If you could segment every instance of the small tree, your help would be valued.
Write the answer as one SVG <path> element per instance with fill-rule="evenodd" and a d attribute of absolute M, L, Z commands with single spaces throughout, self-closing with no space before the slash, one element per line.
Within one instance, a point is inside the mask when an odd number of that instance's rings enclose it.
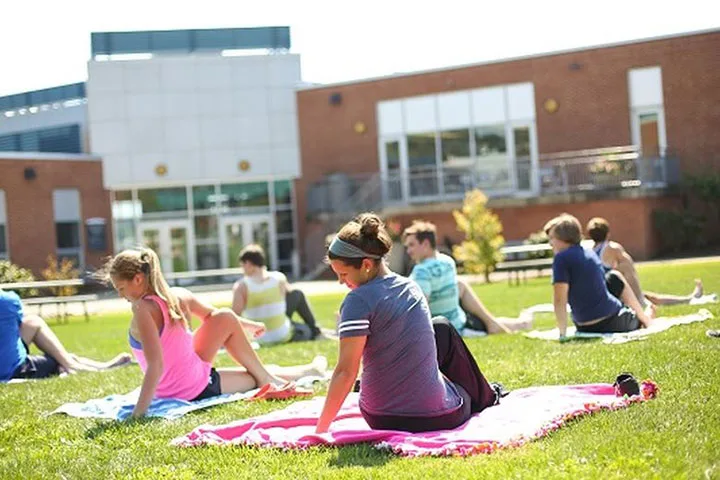
<path fill-rule="evenodd" d="M 59 263 L 54 255 L 50 254 L 47 258 L 47 267 L 41 271 L 42 276 L 47 280 L 67 280 L 79 278 L 80 271 L 75 268 L 74 262 L 64 257 Z M 50 289 L 54 296 L 71 296 L 76 294 L 78 290 L 76 286 L 68 286 L 64 287 L 51 287 Z"/>
<path fill-rule="evenodd" d="M 462 209 L 452 211 L 458 230 L 465 233 L 465 240 L 459 245 L 453 246 L 453 253 L 456 258 L 463 262 L 464 269 L 470 273 L 484 273 L 486 282 L 490 282 L 489 274 L 494 270 L 497 263 L 503 259 L 500 249 L 505 242 L 502 233 L 502 225 L 498 216 L 486 208 L 487 198 L 480 190 L 476 189 L 466 193 Z"/>

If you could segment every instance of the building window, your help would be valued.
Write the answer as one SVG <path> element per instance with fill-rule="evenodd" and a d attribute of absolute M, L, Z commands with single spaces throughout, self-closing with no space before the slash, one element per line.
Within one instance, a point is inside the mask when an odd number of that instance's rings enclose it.
<path fill-rule="evenodd" d="M 84 264 L 81 231 L 80 196 L 77 189 L 61 189 L 53 191 L 53 200 L 56 236 L 56 255 L 59 260 L 66 258 L 74 262 L 76 268 L 83 268 Z"/>
<path fill-rule="evenodd" d="M 442 174 L 445 193 L 462 193 L 472 187 L 472 172 L 474 165 L 474 160 L 471 155 L 470 146 L 470 133 L 468 129 L 441 131 L 440 133 L 442 168 Z"/>
<path fill-rule="evenodd" d="M 79 124 L 61 126 L 29 131 L 13 134 L 0 136 L 0 151 L 44 152 L 57 153 L 82 153 L 81 129 Z"/>
<path fill-rule="evenodd" d="M 419 134 L 411 134 L 407 135 L 407 140 L 408 162 L 410 178 L 410 195 L 414 197 L 421 196 L 438 195 L 438 187 L 435 132 Z"/>
<path fill-rule="evenodd" d="M 8 253 L 6 231 L 6 219 L 5 196 L 4 191 L 0 189 L 0 260 L 4 260 L 8 259 Z"/>
<path fill-rule="evenodd" d="M 233 184 L 221 185 L 221 193 L 227 196 L 227 206 L 232 208 L 253 207 L 262 207 L 269 206 L 270 202 L 267 182 L 257 182 L 253 183 Z"/>
<path fill-rule="evenodd" d="M 511 187 L 508 160 L 505 127 L 504 123 L 496 125 L 477 127 L 474 134 L 477 160 L 477 178 L 479 187 L 490 190 L 507 189 Z"/>
<path fill-rule="evenodd" d="M 137 196 L 140 203 L 143 216 L 149 214 L 175 212 L 184 212 L 188 210 L 187 192 L 185 187 L 178 187 L 176 188 L 168 188 L 148 189 L 138 190 Z"/>

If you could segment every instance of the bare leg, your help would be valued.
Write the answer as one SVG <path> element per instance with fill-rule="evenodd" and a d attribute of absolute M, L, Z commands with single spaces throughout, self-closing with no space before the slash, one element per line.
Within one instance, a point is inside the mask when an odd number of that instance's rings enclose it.
<path fill-rule="evenodd" d="M 68 372 L 79 371 L 97 371 L 97 368 L 77 362 L 69 352 L 64 347 L 58 338 L 43 319 L 36 315 L 28 315 L 23 317 L 20 327 L 20 333 L 23 341 L 28 345 L 34 344 L 43 352 L 52 357 L 59 363 L 63 370 Z"/>
<path fill-rule="evenodd" d="M 647 306 L 646 297 L 643 293 L 639 282 L 639 278 L 633 262 L 629 261 L 623 261 L 618 264 L 616 270 L 620 272 L 624 277 L 627 286 L 631 288 L 636 298 L 644 309 Z"/>
<path fill-rule="evenodd" d="M 272 374 L 285 380 L 290 381 L 294 381 L 307 376 L 324 376 L 327 372 L 328 361 L 326 357 L 322 355 L 319 355 L 314 358 L 312 362 L 304 365 L 290 366 L 266 365 L 266 369 Z"/>
<path fill-rule="evenodd" d="M 472 313 L 479 318 L 485 325 L 489 334 L 500 333 L 511 333 L 511 330 L 496 320 L 494 316 L 490 313 L 469 285 L 464 280 L 458 280 L 458 285 L 460 301 L 463 309 Z"/>
<path fill-rule="evenodd" d="M 645 292 L 645 297 L 652 303 L 655 305 L 670 305 L 687 304 L 694 298 L 700 298 L 703 294 L 703 285 L 701 280 L 697 279 L 695 281 L 696 285 L 692 293 L 685 296 L 681 296 L 666 294 L 661 294 L 649 292 Z"/>
<path fill-rule="evenodd" d="M 626 279 L 621 273 L 617 272 L 617 276 L 621 279 L 625 285 L 621 294 L 621 301 L 635 312 L 641 324 L 645 327 L 649 327 L 652 322 L 651 315 L 649 315 L 644 311 L 642 306 L 635 295 L 633 291 L 629 286 Z"/>
<path fill-rule="evenodd" d="M 132 361 L 132 356 L 127 353 L 119 354 L 109 361 L 105 362 L 98 361 L 84 357 L 78 356 L 74 354 L 70 354 L 75 361 L 81 364 L 100 370 L 105 370 L 128 364 Z"/>
<path fill-rule="evenodd" d="M 220 311 L 204 321 L 194 334 L 194 349 L 203 361 L 212 362 L 218 350 L 224 346 L 229 354 L 238 364 L 242 365 L 255 381 L 255 386 L 262 386 L 270 383 L 281 386 L 287 383 L 280 378 L 271 374 L 262 363 L 253 349 L 241 324 L 235 315 L 230 312 Z M 239 381 L 245 386 L 244 380 Z"/>

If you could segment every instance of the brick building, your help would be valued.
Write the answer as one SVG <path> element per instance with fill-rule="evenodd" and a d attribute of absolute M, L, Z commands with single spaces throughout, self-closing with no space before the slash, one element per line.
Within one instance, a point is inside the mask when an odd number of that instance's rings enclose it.
<path fill-rule="evenodd" d="M 508 241 L 521 241 L 553 215 L 565 211 L 576 214 L 582 222 L 599 215 L 610 219 L 614 235 L 636 258 L 649 258 L 657 251 L 657 239 L 652 227 L 652 210 L 679 208 L 679 200 L 666 189 L 683 174 L 720 169 L 720 44 L 720 31 L 715 30 L 466 66 L 305 88 L 297 93 L 303 177 L 296 181 L 299 238 L 304 239 L 305 268 L 310 269 L 322 256 L 322 238 L 358 210 L 371 209 L 406 223 L 417 217 L 433 220 L 450 242 L 459 240 L 450 211 L 459 206 L 465 190 L 478 186 L 491 197 L 490 206 L 500 215 Z"/>
<path fill-rule="evenodd" d="M 113 253 L 112 236 L 110 229 L 111 223 L 110 193 L 102 187 L 102 161 L 97 157 L 79 154 L 25 153 L 0 152 L 0 248 L 0 258 L 10 258 L 13 263 L 32 270 L 38 276 L 47 265 L 46 259 L 49 254 L 72 259 L 83 269 L 92 269 L 101 265 L 104 258 Z"/>

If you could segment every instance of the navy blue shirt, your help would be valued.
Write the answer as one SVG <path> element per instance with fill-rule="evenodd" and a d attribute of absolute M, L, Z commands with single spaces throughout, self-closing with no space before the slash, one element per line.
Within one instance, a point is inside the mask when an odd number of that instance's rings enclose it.
<path fill-rule="evenodd" d="M 20 326 L 23 316 L 23 309 L 21 301 L 19 297 L 16 293 L 8 291 L 0 291 L 0 381 L 6 381 L 12 378 L 15 371 L 26 359 L 27 354 L 20 335 Z"/>
<path fill-rule="evenodd" d="M 555 255 L 553 261 L 553 283 L 565 283 L 569 284 L 568 301 L 571 308 L 573 321 L 578 325 L 593 320 L 607 317 L 616 314 L 622 307 L 621 302 L 608 291 L 605 281 L 604 269 L 597 255 L 591 250 L 587 250 L 579 245 L 574 245 Z"/>

